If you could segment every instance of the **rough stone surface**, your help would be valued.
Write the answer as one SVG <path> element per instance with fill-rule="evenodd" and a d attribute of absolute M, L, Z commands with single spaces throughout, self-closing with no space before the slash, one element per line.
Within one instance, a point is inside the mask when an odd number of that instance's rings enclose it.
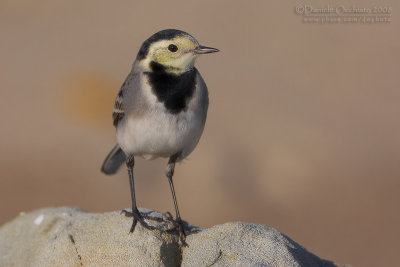
<path fill-rule="evenodd" d="M 76 208 L 47 208 L 23 214 L 0 228 L 0 266 L 197 266 L 323 266 L 338 266 L 333 263 L 319 258 L 275 229 L 261 225 L 238 222 L 215 226 L 188 236 L 186 241 L 190 247 L 180 247 L 177 233 L 170 233 L 151 232 L 143 228 L 138 224 L 134 232 L 129 234 L 131 219 L 124 216 L 117 212 L 112 212 L 101 214 L 88 213 Z M 173 226 L 167 220 L 163 222 L 149 221 L 150 224 L 156 225 L 162 229 L 169 229 Z M 146 213 L 153 217 L 166 218 L 164 214 L 142 209 L 141 212 Z M 187 223 L 186 227 L 193 230 L 200 229 Z"/>

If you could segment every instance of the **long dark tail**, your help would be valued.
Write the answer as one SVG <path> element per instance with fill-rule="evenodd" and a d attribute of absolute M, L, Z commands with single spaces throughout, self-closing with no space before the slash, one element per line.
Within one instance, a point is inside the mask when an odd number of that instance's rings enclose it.
<path fill-rule="evenodd" d="M 108 175 L 115 174 L 121 165 L 126 161 L 126 157 L 124 153 L 117 143 L 117 145 L 110 151 L 103 163 L 101 167 L 101 171 L 106 174 Z"/>

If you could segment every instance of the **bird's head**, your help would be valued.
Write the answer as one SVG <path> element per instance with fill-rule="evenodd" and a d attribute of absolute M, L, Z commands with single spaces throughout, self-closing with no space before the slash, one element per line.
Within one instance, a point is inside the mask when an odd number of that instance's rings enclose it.
<path fill-rule="evenodd" d="M 136 59 L 144 68 L 153 71 L 157 71 L 162 70 L 171 73 L 178 74 L 189 70 L 193 68 L 195 60 L 199 54 L 203 54 L 216 52 L 220 51 L 218 49 L 209 47 L 201 46 L 195 38 L 189 34 L 179 30 L 169 29 L 158 32 L 153 35 L 143 43 L 139 51 Z"/>

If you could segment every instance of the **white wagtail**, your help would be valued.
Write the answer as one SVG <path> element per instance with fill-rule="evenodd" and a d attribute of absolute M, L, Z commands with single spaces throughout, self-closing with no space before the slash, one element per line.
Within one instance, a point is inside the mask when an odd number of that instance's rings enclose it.
<path fill-rule="evenodd" d="M 105 174 L 114 174 L 122 164 L 126 161 L 129 176 L 132 202 L 132 212 L 124 211 L 126 216 L 133 217 L 133 222 L 129 232 L 133 232 L 138 221 L 146 228 L 152 230 L 156 229 L 144 221 L 144 215 L 140 214 L 136 205 L 133 174 L 134 156 L 140 156 L 150 160 L 159 157 L 169 157 L 166 173 L 170 186 L 174 203 L 176 215 L 175 225 L 179 228 L 180 237 L 183 242 L 185 235 L 178 207 L 172 179 L 176 162 L 180 162 L 192 152 L 198 143 L 204 128 L 209 103 L 207 87 L 199 72 L 194 66 L 195 61 L 198 55 L 216 52 L 220 51 L 214 48 L 201 46 L 194 37 L 184 31 L 169 29 L 157 32 L 145 41 L 142 45 L 130 72 L 117 95 L 112 115 L 113 123 L 116 128 L 117 144 L 107 156 L 101 168 Z"/>

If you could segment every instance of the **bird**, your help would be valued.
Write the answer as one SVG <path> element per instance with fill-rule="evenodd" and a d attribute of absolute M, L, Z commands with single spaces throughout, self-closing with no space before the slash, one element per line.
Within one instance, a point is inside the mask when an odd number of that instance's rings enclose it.
<path fill-rule="evenodd" d="M 112 114 L 113 124 L 115 126 L 117 143 L 107 156 L 101 167 L 101 171 L 107 175 L 115 174 L 124 162 L 127 166 L 130 185 L 132 207 L 132 211 L 123 210 L 124 215 L 133 218 L 130 233 L 134 231 L 138 221 L 145 228 L 151 230 L 157 229 L 145 221 L 146 215 L 139 213 L 136 203 L 133 168 L 135 164 L 135 157 L 141 157 L 147 159 L 168 158 L 165 174 L 169 182 L 175 210 L 175 227 L 178 228 L 180 239 L 183 243 L 186 235 L 180 215 L 173 182 L 175 164 L 186 158 L 196 147 L 203 132 L 206 120 L 209 100 L 207 87 L 201 75 L 194 65 L 199 55 L 218 52 L 218 49 L 201 45 L 191 34 L 175 29 L 166 29 L 155 33 L 142 43 L 131 70 L 117 94 Z"/>

